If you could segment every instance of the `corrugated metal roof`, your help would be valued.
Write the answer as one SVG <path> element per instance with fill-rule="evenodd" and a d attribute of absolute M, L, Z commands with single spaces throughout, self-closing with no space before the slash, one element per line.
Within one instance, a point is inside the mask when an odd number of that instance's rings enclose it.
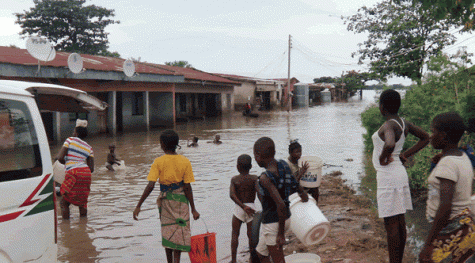
<path fill-rule="evenodd" d="M 185 79 L 216 82 L 230 84 L 239 84 L 241 83 L 237 82 L 215 75 L 191 68 L 176 67 L 176 66 L 161 65 L 149 63 L 145 63 L 151 66 L 156 67 L 167 70 L 173 71 L 176 73 L 185 77 Z"/>
<path fill-rule="evenodd" d="M 83 66 L 85 69 L 101 71 L 117 71 L 122 72 L 122 69 L 125 59 L 90 55 L 84 54 L 80 54 L 83 59 Z M 25 65 L 29 66 L 34 65 L 38 65 L 38 60 L 31 56 L 26 49 L 23 49 L 11 47 L 0 46 L 0 63 L 5 63 Z M 142 63 L 135 63 L 135 70 L 137 73 L 167 75 L 182 75 L 175 72 L 162 68 L 152 67 Z M 68 58 L 71 53 L 63 52 L 56 52 L 56 56 L 54 60 L 47 62 L 41 62 L 41 66 L 59 67 L 63 68 L 68 66 L 67 63 Z"/>

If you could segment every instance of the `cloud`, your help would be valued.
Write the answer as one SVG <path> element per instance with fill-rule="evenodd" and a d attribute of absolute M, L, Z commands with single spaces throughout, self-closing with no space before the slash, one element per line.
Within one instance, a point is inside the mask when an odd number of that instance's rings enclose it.
<path fill-rule="evenodd" d="M 0 23 L 2 26 L 2 30 L 0 30 L 0 37 L 16 35 L 21 31 L 21 27 L 17 24 L 15 24 L 15 18 L 13 17 L 0 17 Z"/>

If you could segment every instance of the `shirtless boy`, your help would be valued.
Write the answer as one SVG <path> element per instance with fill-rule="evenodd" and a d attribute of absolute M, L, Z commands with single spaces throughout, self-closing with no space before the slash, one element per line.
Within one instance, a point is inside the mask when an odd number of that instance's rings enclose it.
<path fill-rule="evenodd" d="M 251 238 L 251 233 L 253 216 L 255 212 L 255 208 L 254 203 L 256 195 L 256 189 L 257 175 L 249 175 L 249 171 L 252 167 L 252 158 L 246 154 L 238 156 L 237 164 L 237 168 L 240 174 L 231 178 L 230 193 L 230 197 L 236 204 L 232 221 L 232 239 L 231 244 L 232 262 L 235 263 L 236 259 L 240 230 L 242 223 L 247 223 L 247 233 L 250 244 Z M 251 243 L 249 246 L 252 249 Z"/>
<path fill-rule="evenodd" d="M 212 141 L 208 141 L 208 143 L 211 143 L 218 144 L 218 145 L 222 143 L 222 141 L 220 139 L 220 135 L 215 135 L 215 139 Z"/>
<path fill-rule="evenodd" d="M 107 157 L 107 163 L 106 167 L 111 171 L 115 171 L 114 170 L 112 166 L 114 164 L 120 165 L 120 160 L 116 157 L 115 152 L 115 145 L 113 144 L 112 143 L 109 147 L 110 152 Z"/>

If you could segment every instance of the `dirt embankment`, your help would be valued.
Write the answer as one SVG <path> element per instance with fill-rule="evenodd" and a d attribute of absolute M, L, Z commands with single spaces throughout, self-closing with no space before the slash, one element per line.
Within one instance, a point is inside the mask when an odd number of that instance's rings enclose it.
<path fill-rule="evenodd" d="M 331 224 L 331 229 L 329 233 L 320 243 L 313 246 L 306 247 L 292 234 L 289 235 L 289 243 L 284 246 L 285 255 L 296 253 L 314 253 L 320 256 L 323 263 L 331 263 L 335 262 L 350 263 L 366 263 L 389 262 L 388 257 L 386 235 L 383 220 L 377 217 L 377 212 L 368 197 L 360 195 L 355 195 L 355 191 L 345 185 L 340 172 L 334 172 L 324 176 L 320 188 L 320 193 L 319 208 Z M 404 261 L 406 263 L 412 263 L 417 261 L 416 257 L 410 253 L 406 247 Z"/>

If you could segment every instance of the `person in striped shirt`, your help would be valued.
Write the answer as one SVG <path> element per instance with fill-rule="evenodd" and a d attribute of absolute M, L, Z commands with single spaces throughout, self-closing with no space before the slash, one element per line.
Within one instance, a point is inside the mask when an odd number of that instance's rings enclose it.
<path fill-rule="evenodd" d="M 87 216 L 87 202 L 90 191 L 91 179 L 91 174 L 94 170 L 94 157 L 92 147 L 86 142 L 84 140 L 87 136 L 87 121 L 78 119 L 76 123 L 76 127 L 72 137 L 67 138 L 56 158 L 60 163 L 65 164 L 66 174 L 65 179 L 60 188 L 62 198 L 60 202 L 62 217 L 64 219 L 70 219 L 70 205 L 73 204 L 79 207 L 80 216 L 83 217 Z"/>

